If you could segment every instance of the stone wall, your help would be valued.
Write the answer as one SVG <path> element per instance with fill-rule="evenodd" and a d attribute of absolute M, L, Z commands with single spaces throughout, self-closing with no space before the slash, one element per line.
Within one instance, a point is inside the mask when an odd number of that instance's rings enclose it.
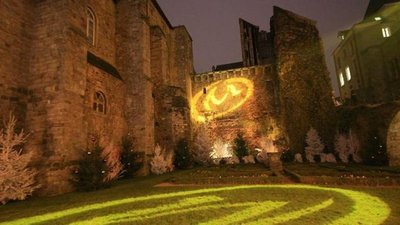
<path fill-rule="evenodd" d="M 193 91 L 193 97 L 191 105 L 192 118 L 194 125 L 194 129 L 205 124 L 213 139 L 221 138 L 224 142 L 232 142 L 238 133 L 242 133 L 249 142 L 252 148 L 259 147 L 259 139 L 267 137 L 274 140 L 279 139 L 282 134 L 278 120 L 276 86 L 272 66 L 258 66 L 256 67 L 248 67 L 239 69 L 198 74 L 194 76 Z"/>
<path fill-rule="evenodd" d="M 116 60 L 116 50 L 115 46 L 116 42 L 115 38 L 116 32 L 116 5 L 113 1 L 109 0 L 87 0 L 87 6 L 90 7 L 95 14 L 97 24 L 96 31 L 95 46 L 89 45 L 89 51 L 90 51 L 104 59 L 106 61 L 114 65 Z"/>
<path fill-rule="evenodd" d="M 107 73 L 91 65 L 88 65 L 87 80 L 85 99 L 85 123 L 87 123 L 87 146 L 92 146 L 96 141 L 100 146 L 105 147 L 110 144 L 119 146 L 124 135 L 128 134 L 124 116 L 124 108 L 126 92 L 126 87 L 122 80 L 118 79 Z M 93 109 L 94 100 L 96 92 L 100 92 L 104 94 L 105 98 L 105 113 L 98 112 Z"/>
<path fill-rule="evenodd" d="M 335 113 L 332 97 L 332 89 L 324 56 L 322 43 L 315 22 L 274 6 L 274 15 L 271 20 L 271 30 L 274 37 L 274 48 L 276 60 L 277 75 L 279 82 L 280 104 L 282 124 L 284 124 L 288 134 L 287 138 L 293 151 L 301 153 L 304 149 L 304 141 L 308 130 L 313 127 L 319 132 L 324 142 L 328 145 L 328 149 L 332 151 L 335 122 Z"/>
<path fill-rule="evenodd" d="M 33 16 L 32 12 L 33 6 L 31 1 L 0 1 L 0 62 L 1 60 L 0 69 L 0 121 L 12 111 L 16 114 L 19 121 L 22 125 L 25 119 L 26 107 L 26 103 L 28 92 L 26 79 L 29 77 L 28 72 L 28 52 L 31 39 L 32 17 Z"/>
<path fill-rule="evenodd" d="M 25 129 L 31 133 L 26 149 L 35 153 L 34 164 L 39 168 L 41 173 L 42 193 L 51 194 L 56 194 L 71 190 L 69 183 L 69 175 L 72 168 L 71 161 L 77 158 L 77 150 L 85 146 L 85 140 L 82 133 L 85 129 L 83 121 L 83 97 L 85 89 L 86 61 L 85 34 L 84 36 L 86 14 L 84 6 L 77 2 L 59 1 L 12 1 L 13 3 L 24 2 L 24 6 L 19 4 L 18 8 L 30 7 L 29 12 L 20 14 L 31 20 L 29 26 L 24 28 L 26 35 L 31 40 L 25 40 L 30 45 L 18 56 L 21 61 L 27 59 L 27 64 L 13 65 L 25 71 L 24 82 L 29 94 L 27 101 Z M 21 15 L 13 11 L 14 15 Z M 19 77 L 16 73 L 12 77 Z"/>
<path fill-rule="evenodd" d="M 388 129 L 387 138 L 387 148 L 389 160 L 389 165 L 392 166 L 400 166 L 400 110 L 393 119 Z"/>
<path fill-rule="evenodd" d="M 179 26 L 174 28 L 175 45 L 175 49 L 174 53 L 175 53 L 174 65 L 171 67 L 177 69 L 174 72 L 176 75 L 174 86 L 179 87 L 186 91 L 187 97 L 190 100 L 192 96 L 192 82 L 191 78 L 194 73 L 193 58 L 192 40 L 189 33 L 184 26 Z"/>
<path fill-rule="evenodd" d="M 172 113 L 173 109 L 166 107 L 175 94 L 164 96 L 173 87 L 181 87 L 183 78 L 190 76 L 188 68 L 193 67 L 191 54 L 191 40 L 187 33 L 181 32 L 182 28 L 174 28 L 165 17 L 156 2 L 148 0 L 149 1 L 119 1 L 117 5 L 117 66 L 127 86 L 127 92 L 125 118 L 128 124 L 128 130 L 134 139 L 134 145 L 136 149 L 145 153 L 145 165 L 141 173 L 148 174 L 148 158 L 152 157 L 155 143 L 169 143 L 162 147 L 173 148 L 174 143 L 167 138 L 175 135 L 171 133 L 174 120 L 166 113 Z M 176 58 L 183 56 L 182 50 L 187 55 L 178 62 Z"/>
<path fill-rule="evenodd" d="M 150 28 L 146 20 L 141 19 L 146 17 L 147 13 L 147 1 L 119 1 L 117 5 L 117 33 L 116 37 L 117 41 L 117 67 L 127 87 L 127 91 L 125 116 L 128 128 L 128 134 L 132 136 L 134 140 L 134 146 L 137 150 L 145 153 L 143 160 L 147 161 L 147 156 L 154 150 L 154 101 L 152 96 L 153 86 L 151 77 L 150 50 Z M 148 174 L 148 166 L 145 162 L 142 174 Z"/>

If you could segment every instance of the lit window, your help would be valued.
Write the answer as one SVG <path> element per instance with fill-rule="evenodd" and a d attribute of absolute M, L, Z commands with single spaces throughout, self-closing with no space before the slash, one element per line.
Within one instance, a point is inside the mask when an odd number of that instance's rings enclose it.
<path fill-rule="evenodd" d="M 341 40 L 344 40 L 345 38 L 345 36 L 343 35 L 341 35 L 339 36 Z"/>
<path fill-rule="evenodd" d="M 374 17 L 375 21 L 381 21 L 382 19 L 382 17 L 375 17 L 375 19 Z"/>
<path fill-rule="evenodd" d="M 101 92 L 99 91 L 94 94 L 93 110 L 100 113 L 105 114 L 106 114 L 106 100 L 105 95 Z"/>
<path fill-rule="evenodd" d="M 92 45 L 96 44 L 95 43 L 96 25 L 96 19 L 93 11 L 89 8 L 87 8 L 87 27 L 86 34 L 88 42 Z"/>
<path fill-rule="evenodd" d="M 344 80 L 343 73 L 340 73 L 339 78 L 341 87 L 343 87 L 345 83 Z"/>
<path fill-rule="evenodd" d="M 348 82 L 349 81 L 351 80 L 351 71 L 349 66 L 347 66 L 345 70 L 346 74 L 346 78 Z"/>
<path fill-rule="evenodd" d="M 389 27 L 384 27 L 386 28 L 382 28 L 382 34 L 384 38 L 387 38 L 391 36 L 391 32 Z"/>

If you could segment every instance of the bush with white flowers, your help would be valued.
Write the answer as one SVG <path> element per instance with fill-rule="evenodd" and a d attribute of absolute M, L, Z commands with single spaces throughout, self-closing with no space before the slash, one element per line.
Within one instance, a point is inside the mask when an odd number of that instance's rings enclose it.
<path fill-rule="evenodd" d="M 0 130 L 0 203 L 4 204 L 11 200 L 23 200 L 33 193 L 33 191 L 41 186 L 37 183 L 35 179 L 38 173 L 36 169 L 28 167 L 32 157 L 31 153 L 26 153 L 21 149 L 18 148 L 27 141 L 27 136 L 22 129 L 19 133 L 15 132 L 15 129 L 17 121 L 11 113 L 8 121 L 4 126 L 5 128 Z"/>
<path fill-rule="evenodd" d="M 156 145 L 154 155 L 150 163 L 151 167 L 151 172 L 158 175 L 173 171 L 174 167 L 173 162 L 173 156 L 174 156 L 172 151 L 168 152 L 159 145 Z"/>
<path fill-rule="evenodd" d="M 311 129 L 307 132 L 306 141 L 307 147 L 306 145 L 305 151 L 306 157 L 308 161 L 314 163 L 315 161 L 315 156 L 319 156 L 323 151 L 325 147 L 325 146 L 321 140 L 321 139 L 318 133 L 314 128 L 309 128 Z"/>

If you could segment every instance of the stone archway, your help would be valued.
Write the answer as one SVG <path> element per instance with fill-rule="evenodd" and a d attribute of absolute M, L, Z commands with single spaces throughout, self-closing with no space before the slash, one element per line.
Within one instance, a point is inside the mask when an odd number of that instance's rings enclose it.
<path fill-rule="evenodd" d="M 389 165 L 392 166 L 400 166 L 400 110 L 393 119 L 390 124 L 387 135 L 387 150 L 389 158 Z"/>

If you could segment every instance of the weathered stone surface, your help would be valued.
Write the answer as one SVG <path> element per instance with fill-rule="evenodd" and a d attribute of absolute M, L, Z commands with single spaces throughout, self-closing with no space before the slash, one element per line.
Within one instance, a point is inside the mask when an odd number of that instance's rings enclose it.
<path fill-rule="evenodd" d="M 389 165 L 392 166 L 400 166 L 400 111 L 393 119 L 389 127 L 387 135 L 387 149 L 389 160 Z"/>
<path fill-rule="evenodd" d="M 98 0 L 77 1 L 63 0 L 25 1 L 10 0 L 0 2 L 0 102 L 0 116 L 3 117 L 11 111 L 15 112 L 20 122 L 19 126 L 32 133 L 25 149 L 35 152 L 33 165 L 40 169 L 41 195 L 58 194 L 73 190 L 68 180 L 75 167 L 74 163 L 85 150 L 96 142 L 103 146 L 113 143 L 118 145 L 124 135 L 130 135 L 135 139 L 134 148 L 145 153 L 145 165 L 141 174 L 148 173 L 146 158 L 152 156 L 156 141 L 157 143 L 155 114 L 157 109 L 166 112 L 162 130 L 167 130 L 174 140 L 167 142 L 172 149 L 177 137 L 190 137 L 189 109 L 187 105 L 173 105 L 175 97 L 181 97 L 187 102 L 187 86 L 190 82 L 190 76 L 193 72 L 191 38 L 184 27 L 172 27 L 154 0 Z M 96 21 L 94 46 L 86 39 L 88 7 L 94 12 Z M 88 63 L 87 58 L 88 52 L 116 71 L 122 79 L 99 66 Z M 103 93 L 105 98 L 105 114 L 95 110 L 95 96 L 97 91 Z M 185 126 L 185 135 L 179 134 Z M 164 92 L 171 89 L 180 91 Z"/>
<path fill-rule="evenodd" d="M 266 137 L 274 140 L 279 139 L 282 134 L 278 121 L 276 90 L 276 84 L 274 78 L 274 71 L 271 66 L 257 66 L 255 67 L 248 67 L 239 69 L 198 74 L 194 77 L 192 107 L 191 107 L 194 126 L 206 124 L 209 131 L 212 135 L 213 142 L 219 138 L 226 142 L 232 142 L 238 133 L 242 133 L 249 143 L 252 148 L 259 147 L 259 140 Z M 235 110 L 222 116 L 214 118 L 218 111 L 221 107 L 216 107 L 214 111 L 205 109 L 204 105 L 204 101 L 208 101 L 208 94 L 213 91 L 210 85 L 214 85 L 219 83 L 236 79 L 237 78 L 244 78 L 252 88 L 252 92 L 247 100 Z M 222 87 L 217 86 L 220 90 L 216 93 L 216 97 L 222 99 L 225 94 L 229 95 L 229 84 Z M 222 103 L 222 107 L 228 110 L 231 105 L 232 101 L 236 101 L 236 96 Z M 250 91 L 245 87 L 235 86 L 236 91 Z M 203 116 L 207 118 L 204 122 L 196 120 L 197 116 Z M 248 93 L 239 93 L 238 98 L 244 98 Z M 207 97 L 197 98 L 200 94 Z"/>
<path fill-rule="evenodd" d="M 275 61 L 279 83 L 280 106 L 282 122 L 285 127 L 291 150 L 301 153 L 304 149 L 304 140 L 306 132 L 312 127 L 316 129 L 327 146 L 332 150 L 335 121 L 335 111 L 332 99 L 332 89 L 324 56 L 322 42 L 315 22 L 311 20 L 274 6 L 274 15 L 271 21 L 272 31 L 274 38 L 274 45 Z"/>

